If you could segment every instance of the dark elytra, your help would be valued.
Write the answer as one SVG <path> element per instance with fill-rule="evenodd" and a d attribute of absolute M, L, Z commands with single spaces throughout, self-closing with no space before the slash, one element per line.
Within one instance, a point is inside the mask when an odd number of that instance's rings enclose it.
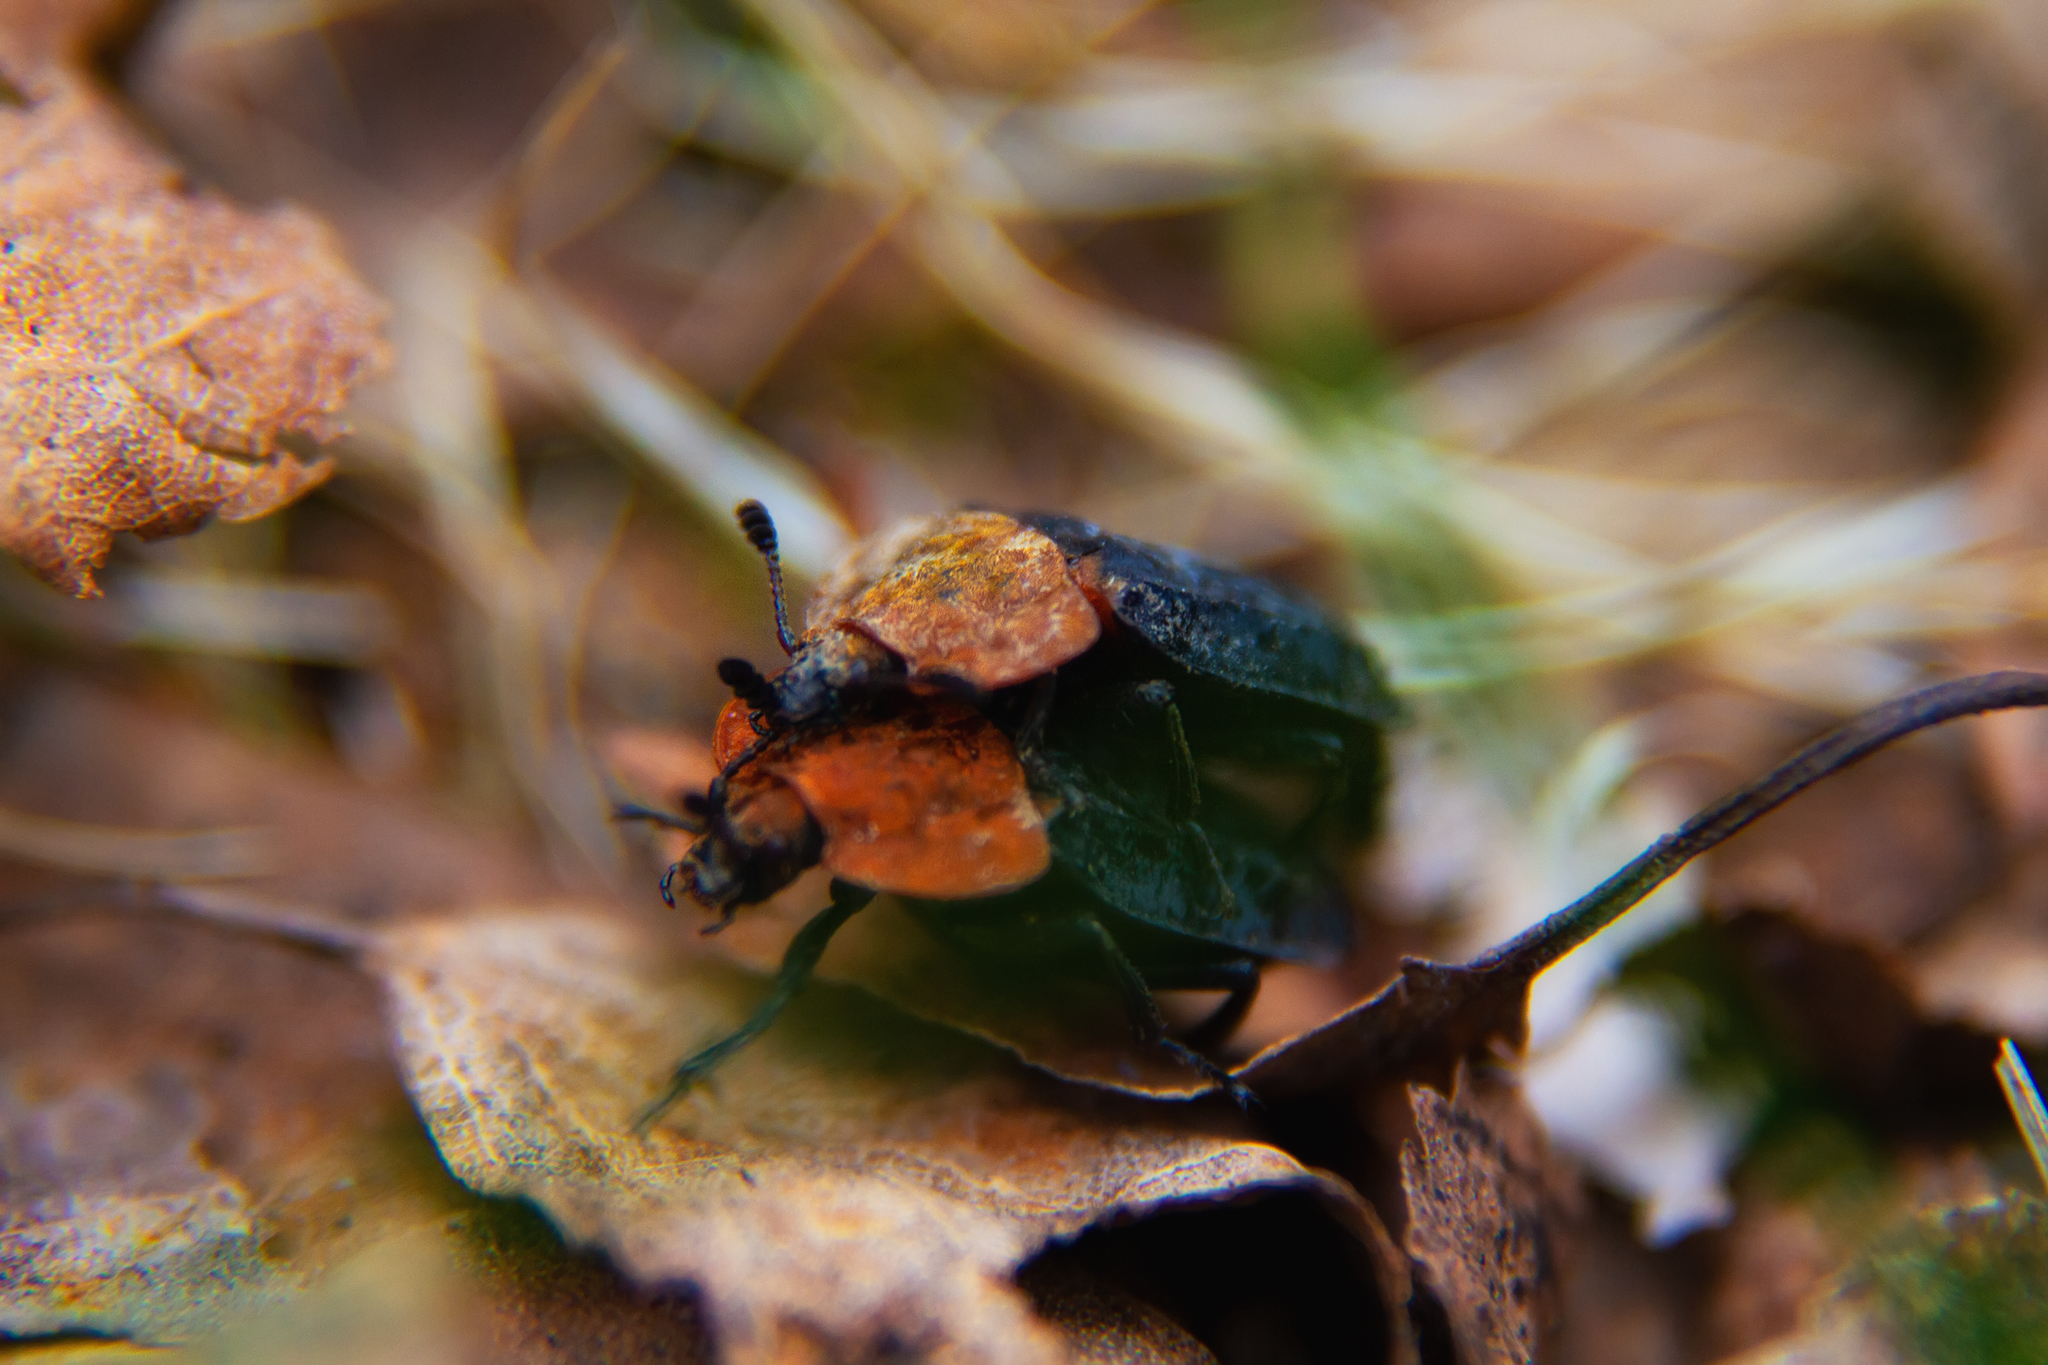
<path fill-rule="evenodd" d="M 1206 560 L 1190 552 L 1109 533 L 1082 519 L 1052 513 L 1025 513 L 1017 519 L 1049 536 L 1074 563 L 1088 558 L 1118 620 L 1193 674 L 1261 694 L 1289 697 L 1346 718 L 1363 730 L 1374 732 L 1399 720 L 1402 711 L 1371 653 L 1318 606 L 1262 578 Z"/>

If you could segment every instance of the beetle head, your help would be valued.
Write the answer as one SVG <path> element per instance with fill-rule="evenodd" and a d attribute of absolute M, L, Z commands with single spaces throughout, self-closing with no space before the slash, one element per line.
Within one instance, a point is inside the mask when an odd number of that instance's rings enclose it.
<path fill-rule="evenodd" d="M 823 841 L 821 831 L 791 787 L 773 777 L 743 768 L 730 789 L 715 785 L 712 795 L 689 803 L 705 821 L 706 831 L 664 877 L 664 895 L 672 901 L 677 889 L 704 908 L 720 911 L 725 920 L 740 906 L 766 900 L 819 860 Z"/>

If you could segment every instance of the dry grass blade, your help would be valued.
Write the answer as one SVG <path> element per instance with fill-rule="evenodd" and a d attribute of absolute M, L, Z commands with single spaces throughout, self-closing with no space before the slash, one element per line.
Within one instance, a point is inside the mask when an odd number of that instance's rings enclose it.
<path fill-rule="evenodd" d="M 573 694 L 573 604 L 520 522 L 512 486 L 509 443 L 499 412 L 483 332 L 485 307 L 502 280 L 496 261 L 474 240 L 432 224 L 419 230 L 407 255 L 401 332 L 409 362 L 401 379 L 410 456 L 449 566 L 487 623 L 488 666 L 478 679 L 479 701 L 503 741 L 503 756 L 524 795 L 570 863 L 616 879 L 620 854 L 606 796 L 583 746 Z"/>
<path fill-rule="evenodd" d="M 262 829 L 231 829 L 179 832 L 111 828 L 37 816 L 14 810 L 0 810 L 0 856 L 86 873 L 152 880 L 183 880 L 258 876 L 275 869 L 275 841 Z"/>
<path fill-rule="evenodd" d="M 1193 455 L 1259 465 L 1285 460 L 1297 444 L 1284 417 L 1234 357 L 1204 341 L 1129 317 L 1061 286 L 1029 262 L 1002 227 L 970 206 L 952 186 L 955 162 L 944 107 L 908 66 L 890 59 L 885 45 L 848 10 L 827 0 L 762 0 L 755 6 L 821 87 L 828 91 L 874 154 L 890 166 L 902 193 L 923 194 L 926 203 L 909 220 L 925 262 L 970 315 L 1042 363 L 1129 413 L 1141 425 L 1173 440 L 1193 442 Z"/>
<path fill-rule="evenodd" d="M 847 526 L 810 473 L 617 341 L 583 315 L 566 297 L 536 284 L 532 295 L 547 324 L 559 364 L 599 413 L 660 471 L 698 504 L 712 525 L 730 528 L 732 507 L 749 497 L 768 505 L 780 529 L 783 556 L 793 570 L 813 578 L 828 569 L 848 545 Z"/>
<path fill-rule="evenodd" d="M 2002 1039 L 1996 1069 L 1997 1077 L 2043 1184 L 2048 1187 L 2048 1108 L 2024 1061 L 2010 1038 Z"/>
<path fill-rule="evenodd" d="M 389 654 L 401 635 L 392 605 L 382 594 L 358 585 L 325 581 L 199 573 L 136 572 L 124 574 L 107 597 L 95 602 L 72 602 L 50 596 L 23 577 L 0 580 L 0 609 L 19 620 L 78 639 L 108 645 L 355 667 L 371 665 Z"/>

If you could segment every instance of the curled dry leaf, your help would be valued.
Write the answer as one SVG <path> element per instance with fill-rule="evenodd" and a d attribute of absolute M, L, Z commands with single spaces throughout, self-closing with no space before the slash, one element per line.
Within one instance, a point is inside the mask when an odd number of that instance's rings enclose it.
<path fill-rule="evenodd" d="M 646 1285 L 693 1283 L 728 1361 L 771 1361 L 808 1344 L 859 1357 L 896 1342 L 956 1361 L 1053 1362 L 1067 1358 L 1061 1334 L 1036 1318 L 1009 1276 L 1038 1249 L 1106 1218 L 1276 1186 L 1312 1187 L 1369 1221 L 1348 1191 L 1274 1148 L 1230 1135 L 1227 1112 L 1150 1106 L 1070 1089 L 1031 1075 L 975 1040 L 906 1019 L 861 993 L 816 984 L 768 1031 L 641 1136 L 632 1125 L 677 1058 L 740 1022 L 762 995 L 762 982 L 702 957 L 668 965 L 623 924 L 573 915 L 508 914 L 390 929 L 371 959 L 390 996 L 406 1082 L 452 1170 L 480 1191 L 531 1198 L 575 1241 L 602 1245 L 628 1275 Z"/>
<path fill-rule="evenodd" d="M 1370 997 L 1315 1028 L 1267 1047 L 1235 1071 L 1236 1076 L 1267 1101 L 1309 1099 L 1321 1093 L 1377 1079 L 1418 1078 L 1448 1088 L 1459 1061 L 1485 1060 L 1497 1051 L 1518 1052 L 1526 1037 L 1528 991 L 1536 970 L 1550 959 L 1539 943 L 1533 951 L 1490 953 L 1469 966 L 1404 958 L 1399 975 Z"/>
<path fill-rule="evenodd" d="M 0 13 L 0 383 L 0 541 L 51 584 L 87 597 L 117 531 L 156 537 L 192 531 L 208 516 L 247 521 L 279 508 L 327 477 L 327 462 L 305 463 L 278 445 L 289 434 L 321 440 L 339 430 L 333 416 L 357 382 L 384 364 L 383 306 L 347 268 L 325 226 L 289 205 L 254 213 L 183 185 L 178 172 L 129 129 L 73 58 L 77 32 L 39 13 L 49 7 L 15 4 Z"/>
<path fill-rule="evenodd" d="M 1576 1190 L 1546 1158 L 1539 1125 L 1512 1088 L 1495 1083 L 1475 1085 L 1463 1067 L 1451 1098 L 1424 1086 L 1409 1089 L 1419 1141 L 1403 1145 L 1400 1169 L 1410 1217 L 1406 1241 L 1447 1314 L 1460 1359 L 1468 1365 L 1530 1365 L 1546 1357 L 1545 1336 L 1556 1324 L 1559 1295 L 1559 1253 Z"/>
<path fill-rule="evenodd" d="M 1207 1347 L 1163 1313 L 1115 1286 L 1065 1268 L 1049 1267 L 1029 1275 L 1025 1286 L 1035 1309 L 1063 1335 L 1074 1365 L 1216 1365 L 1216 1357 Z"/>

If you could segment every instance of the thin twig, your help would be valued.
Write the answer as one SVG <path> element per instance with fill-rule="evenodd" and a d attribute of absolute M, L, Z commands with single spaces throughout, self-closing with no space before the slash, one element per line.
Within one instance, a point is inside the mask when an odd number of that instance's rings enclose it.
<path fill-rule="evenodd" d="M 1951 720 L 1992 711 L 2048 705 L 2048 675 L 2007 670 L 1944 682 L 1873 708 L 1817 740 L 1770 773 L 1711 806 L 1656 843 L 1581 898 L 1468 963 L 1472 969 L 1532 973 L 1550 965 L 1634 906 L 1682 867 L 1809 786 L 1909 734 Z"/>

